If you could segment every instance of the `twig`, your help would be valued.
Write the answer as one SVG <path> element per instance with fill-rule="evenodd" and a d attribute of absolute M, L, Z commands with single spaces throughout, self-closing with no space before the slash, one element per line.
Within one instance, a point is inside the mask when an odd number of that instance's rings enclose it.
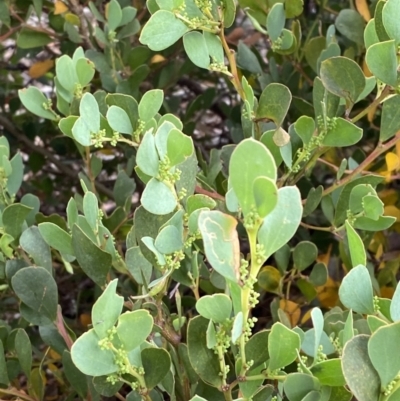
<path fill-rule="evenodd" d="M 36 145 L 20 131 L 15 126 L 8 118 L 3 115 L 0 115 L 0 124 L 12 135 L 21 142 L 25 144 L 29 149 L 34 151 L 44 156 L 54 164 L 61 172 L 70 177 L 77 180 L 77 173 L 72 170 L 65 165 L 50 152 L 46 149 L 42 147 Z M 102 193 L 111 199 L 115 199 L 114 198 L 113 192 L 102 184 L 96 181 L 96 187 L 98 191 Z"/>
<path fill-rule="evenodd" d="M 379 144 L 373 152 L 355 169 L 347 176 L 341 180 L 338 181 L 331 186 L 324 190 L 322 196 L 325 196 L 331 193 L 338 188 L 346 184 L 352 180 L 355 176 L 359 174 L 371 164 L 378 157 L 396 144 L 400 139 L 400 132 L 398 132 L 395 137 L 390 140 L 384 144 Z M 305 204 L 306 200 L 303 200 L 303 204 Z"/>

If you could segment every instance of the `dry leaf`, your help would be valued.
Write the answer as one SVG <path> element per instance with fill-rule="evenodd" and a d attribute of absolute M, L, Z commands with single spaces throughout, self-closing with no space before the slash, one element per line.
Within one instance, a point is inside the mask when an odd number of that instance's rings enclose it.
<path fill-rule="evenodd" d="M 287 315 L 292 327 L 295 327 L 299 321 L 301 314 L 301 312 L 300 305 L 296 303 L 289 300 L 281 299 L 280 302 L 280 309 L 282 309 L 286 314 Z"/>
<path fill-rule="evenodd" d="M 40 77 L 47 73 L 49 70 L 53 68 L 54 64 L 54 60 L 48 59 L 49 60 L 39 61 L 33 64 L 29 69 L 28 73 L 31 78 L 35 79 Z"/>
<path fill-rule="evenodd" d="M 54 11 L 54 15 L 58 15 L 68 11 L 69 10 L 67 6 L 64 2 L 60 1 L 56 1 L 55 4 Z"/>
<path fill-rule="evenodd" d="M 367 23 L 371 18 L 371 16 L 369 8 L 366 0 L 355 0 L 355 5 L 357 10 Z"/>

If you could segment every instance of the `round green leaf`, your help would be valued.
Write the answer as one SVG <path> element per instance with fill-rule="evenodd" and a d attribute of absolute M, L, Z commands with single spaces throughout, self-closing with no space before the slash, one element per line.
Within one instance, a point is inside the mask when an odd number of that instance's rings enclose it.
<path fill-rule="evenodd" d="M 256 115 L 260 119 L 268 119 L 273 121 L 277 126 L 281 126 L 287 113 L 289 109 L 292 98 L 290 90 L 284 85 L 276 83 L 271 83 L 264 89 L 260 97 L 259 103 Z"/>
<path fill-rule="evenodd" d="M 207 44 L 203 35 L 199 32 L 195 31 L 187 32 L 183 37 L 183 42 L 185 51 L 190 60 L 197 66 L 201 68 L 208 69 L 210 62 L 210 57 L 208 49 Z"/>
<path fill-rule="evenodd" d="M 289 401 L 300 401 L 304 400 L 307 395 L 312 392 L 320 389 L 320 384 L 317 379 L 309 375 L 302 373 L 294 373 L 287 376 L 283 387 L 286 395 Z"/>
<path fill-rule="evenodd" d="M 396 44 L 400 44 L 400 27 L 398 22 L 398 18 L 400 14 L 400 3 L 396 0 L 388 0 L 383 7 L 382 12 L 382 18 L 385 29 L 390 38 L 395 40 Z"/>
<path fill-rule="evenodd" d="M 310 142 L 314 134 L 315 128 L 315 123 L 313 118 L 306 116 L 301 116 L 295 123 L 294 127 L 297 134 L 302 140 L 305 147 Z"/>
<path fill-rule="evenodd" d="M 323 140 L 323 145 L 327 146 L 338 147 L 345 147 L 350 146 L 355 144 L 361 140 L 363 134 L 363 130 L 359 127 L 347 120 L 338 116 L 335 120 L 333 127 L 329 129 L 325 136 Z"/>
<path fill-rule="evenodd" d="M 156 177 L 159 172 L 159 157 L 156 150 L 155 141 L 154 135 L 150 132 L 146 132 L 140 144 L 136 157 L 136 162 L 139 168 L 146 174 L 152 177 Z"/>
<path fill-rule="evenodd" d="M 211 296 L 207 295 L 202 297 L 196 302 L 196 309 L 200 315 L 217 323 L 224 323 L 226 320 L 231 318 L 232 308 L 232 301 L 227 295 L 223 294 L 215 294 Z"/>
<path fill-rule="evenodd" d="M 120 133 L 132 135 L 134 131 L 129 117 L 125 111 L 121 108 L 113 105 L 108 109 L 106 117 L 109 124 L 111 128 L 115 131 Z"/>
<path fill-rule="evenodd" d="M 300 336 L 296 333 L 279 322 L 274 324 L 268 338 L 268 349 L 270 357 L 268 370 L 271 371 L 282 368 L 292 363 L 297 357 L 297 353 L 300 349 Z"/>
<path fill-rule="evenodd" d="M 369 336 L 365 335 L 357 335 L 347 342 L 343 350 L 342 363 L 343 374 L 347 384 L 354 396 L 359 401 L 376 401 L 379 399 L 380 389 L 380 382 L 378 374 L 374 368 L 368 355 L 368 346 Z"/>
<path fill-rule="evenodd" d="M 343 57 L 333 57 L 322 62 L 320 73 L 323 84 L 328 91 L 347 100 L 352 104 L 354 104 L 364 89 L 365 85 L 365 76 L 358 64 L 349 58 Z"/>
<path fill-rule="evenodd" d="M 267 148 L 261 143 L 250 138 L 243 141 L 236 147 L 231 156 L 229 167 L 231 185 L 238 199 L 244 215 L 250 213 L 256 205 L 256 201 L 254 197 L 254 183 L 256 178 L 265 177 L 275 181 L 277 174 L 275 162 L 273 157 Z M 251 159 L 248 155 L 252 155 Z"/>
<path fill-rule="evenodd" d="M 394 39 L 389 41 L 376 43 L 371 45 L 367 50 L 366 57 L 366 62 L 370 71 L 374 74 L 374 76 L 383 82 L 394 87 L 397 85 L 397 62 L 396 45 Z"/>
<path fill-rule="evenodd" d="M 94 329 L 91 329 L 76 340 L 71 349 L 71 356 L 74 363 L 79 370 L 85 374 L 91 376 L 98 376 L 109 375 L 118 371 L 119 367 L 115 363 L 114 353 L 110 350 L 102 350 L 99 345 L 100 338 L 95 333 Z"/>
<path fill-rule="evenodd" d="M 394 380 L 400 370 L 400 358 L 393 357 L 400 354 L 400 344 L 399 340 L 400 336 L 400 322 L 391 324 L 386 325 L 379 328 L 373 333 L 368 343 L 368 354 L 370 359 L 380 378 L 382 388 L 386 388 L 391 381 Z"/>
<path fill-rule="evenodd" d="M 283 29 L 285 25 L 285 12 L 283 3 L 278 2 L 273 5 L 268 14 L 267 19 L 266 25 L 271 41 L 274 42 L 279 38 Z"/>
<path fill-rule="evenodd" d="M 162 90 L 158 89 L 152 89 L 154 90 L 147 91 L 142 97 L 139 103 L 138 107 L 138 111 L 140 119 L 146 122 L 152 119 L 159 111 L 162 105 L 164 98 L 164 94 Z"/>
<path fill-rule="evenodd" d="M 118 336 L 121 342 L 125 348 L 128 352 L 141 345 L 147 338 L 150 334 L 152 330 L 153 326 L 153 319 L 147 310 L 142 309 L 130 312 L 126 312 L 119 317 L 118 321 L 117 330 Z"/>
<path fill-rule="evenodd" d="M 384 142 L 395 136 L 400 129 L 400 95 L 395 95 L 387 99 L 383 104 L 381 121 L 380 134 L 380 140 Z"/>
<path fill-rule="evenodd" d="M 274 181 L 266 177 L 259 177 L 254 180 L 253 187 L 253 191 L 256 208 L 258 213 L 261 218 L 263 218 L 269 214 L 276 206 L 278 201 L 278 189 Z"/>
<path fill-rule="evenodd" d="M 49 222 L 45 222 L 38 225 L 39 231 L 43 238 L 47 243 L 51 247 L 57 250 L 62 253 L 70 255 L 74 255 L 72 244 L 72 240 L 71 235 L 62 229 L 57 225 L 53 223 Z"/>
<path fill-rule="evenodd" d="M 265 252 L 267 258 L 287 243 L 293 236 L 296 232 L 301 220 L 303 211 L 300 193 L 297 187 L 285 187 L 278 190 L 278 201 L 277 205 L 271 213 L 265 217 L 262 225 L 258 233 L 258 242 L 264 246 Z M 278 226 L 280 230 L 276 230 Z"/>
<path fill-rule="evenodd" d="M 164 50 L 179 40 L 189 29 L 183 22 L 176 18 L 172 12 L 164 10 L 159 10 L 153 14 L 143 29 L 139 39 L 141 43 L 147 45 L 151 50 L 156 51 Z"/>
<path fill-rule="evenodd" d="M 165 349 L 161 348 L 156 348 L 150 347 L 142 350 L 141 355 L 142 365 L 144 369 L 145 373 L 144 378 L 147 388 L 150 389 L 161 383 L 170 370 L 171 366 L 171 358 L 169 354 Z"/>
<path fill-rule="evenodd" d="M 344 306 L 355 311 L 355 312 L 363 314 L 374 314 L 373 293 L 371 279 L 368 271 L 365 266 L 360 265 L 350 270 L 350 272 L 345 276 L 339 289 L 339 297 Z"/>
<path fill-rule="evenodd" d="M 27 88 L 19 90 L 18 93 L 20 99 L 22 103 L 26 108 L 28 110 L 32 113 L 40 117 L 51 120 L 56 120 L 56 115 L 48 109 L 47 111 L 48 100 L 44 94 L 36 87 L 31 86 Z"/>
<path fill-rule="evenodd" d="M 335 26 L 340 33 L 348 39 L 362 46 L 364 45 L 363 34 L 364 34 L 365 22 L 363 18 L 356 10 L 350 9 L 342 9 L 335 20 Z"/>
<path fill-rule="evenodd" d="M 83 96 L 80 102 L 79 109 L 80 117 L 84 122 L 88 128 L 91 133 L 97 133 L 100 129 L 100 113 L 98 104 L 95 98 L 91 93 L 87 92 Z"/>
<path fill-rule="evenodd" d="M 331 359 L 324 361 L 320 362 L 315 365 L 310 369 L 312 373 L 319 381 L 322 385 L 333 386 L 344 386 L 346 383 L 343 375 L 341 363 L 341 359 L 337 358 L 333 358 L 335 359 Z"/>
<path fill-rule="evenodd" d="M 12 278 L 12 286 L 14 291 L 22 302 L 32 311 L 36 313 L 37 315 L 42 316 L 50 321 L 56 321 L 57 313 L 58 297 L 57 286 L 53 277 L 47 270 L 42 267 L 26 267 L 18 271 Z M 33 324 L 37 324 L 36 322 L 32 322 Z"/>
<path fill-rule="evenodd" d="M 118 279 L 115 279 L 109 283 L 104 291 L 97 300 L 94 305 L 92 311 L 92 320 L 93 328 L 100 339 L 106 338 L 109 329 L 113 327 L 117 321 L 122 311 L 124 301 L 123 297 L 116 294 L 116 288 L 118 283 Z"/>
<path fill-rule="evenodd" d="M 315 244 L 311 242 L 307 241 L 303 241 L 298 243 L 295 248 L 293 253 L 293 257 L 294 263 L 297 269 L 301 271 L 305 269 L 311 265 L 316 259 L 318 255 L 318 250 Z"/>
<path fill-rule="evenodd" d="M 59 82 L 68 92 L 73 93 L 75 89 L 75 87 L 78 82 L 78 77 L 76 71 L 75 65 L 72 59 L 66 55 L 62 55 L 56 62 L 56 72 L 57 78 Z"/>
<path fill-rule="evenodd" d="M 194 150 L 193 141 L 189 136 L 185 135 L 178 129 L 174 128 L 169 133 L 167 141 L 167 152 L 168 158 L 170 162 L 170 166 L 175 166 L 185 161 L 189 157 L 193 154 Z"/>
<path fill-rule="evenodd" d="M 181 234 L 177 228 L 173 225 L 169 225 L 164 227 L 157 236 L 155 240 L 155 246 L 160 253 L 167 254 L 171 254 L 183 248 L 183 239 Z"/>
<path fill-rule="evenodd" d="M 202 211 L 199 216 L 198 224 L 203 240 L 206 257 L 213 268 L 224 277 L 232 281 L 237 282 L 239 278 L 240 252 L 238 234 L 236 230 L 237 220 L 231 216 L 218 211 Z"/>
<path fill-rule="evenodd" d="M 95 73 L 95 66 L 93 62 L 86 58 L 81 58 L 76 61 L 76 66 L 75 66 L 78 79 L 79 83 L 83 86 L 85 86 L 89 84 L 93 78 Z"/>
<path fill-rule="evenodd" d="M 177 205 L 177 200 L 174 194 L 168 186 L 154 178 L 151 178 L 147 184 L 141 198 L 141 202 L 144 208 L 148 211 L 153 214 L 160 215 L 164 215 L 173 212 Z"/>
<path fill-rule="evenodd" d="M 121 7 L 118 1 L 116 0 L 111 0 L 108 4 L 106 8 L 106 17 L 108 22 L 108 26 L 111 32 L 112 31 L 113 31 L 119 26 L 122 19 L 122 12 Z"/>

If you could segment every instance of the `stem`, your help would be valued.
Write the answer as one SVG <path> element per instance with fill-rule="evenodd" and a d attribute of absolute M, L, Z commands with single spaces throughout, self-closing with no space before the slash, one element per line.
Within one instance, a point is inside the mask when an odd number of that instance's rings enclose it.
<path fill-rule="evenodd" d="M 257 233 L 259 228 L 259 224 L 257 226 L 247 231 L 249 240 L 251 260 L 249 274 L 248 278 L 251 282 L 256 281 L 258 273 L 261 267 L 261 263 L 257 263 L 257 255 L 256 251 L 257 241 Z M 252 289 L 252 285 L 244 286 L 242 292 L 242 303 L 241 307 L 243 315 L 243 323 L 245 326 L 248 322 L 251 307 L 250 306 L 250 294 Z M 240 353 L 242 365 L 241 369 L 240 376 L 245 376 L 247 371 L 247 363 L 245 351 L 245 347 L 246 339 L 243 333 L 240 338 Z"/>
<path fill-rule="evenodd" d="M 231 81 L 235 88 L 238 93 L 243 101 L 246 99 L 244 91 L 238 75 L 237 66 L 233 50 L 229 48 L 229 46 L 226 40 L 224 32 L 224 29 L 221 28 L 219 34 L 226 56 L 227 56 L 230 67 L 230 71 L 232 75 Z"/>
<path fill-rule="evenodd" d="M 388 96 L 390 92 L 390 88 L 389 86 L 385 86 L 385 87 L 379 96 L 367 107 L 353 118 L 350 120 L 353 124 L 354 123 L 358 121 L 367 114 L 370 110 L 378 105 Z"/>
<path fill-rule="evenodd" d="M 0 395 L 7 395 L 19 397 L 20 399 L 28 401 L 35 401 L 37 400 L 33 398 L 28 395 L 21 392 L 15 389 L 1 389 L 0 387 Z"/>
<path fill-rule="evenodd" d="M 306 223 L 301 222 L 300 225 L 306 228 L 314 230 L 329 232 L 332 232 L 334 230 L 333 227 L 322 227 L 310 225 Z"/>
<path fill-rule="evenodd" d="M 322 196 L 326 196 L 334 191 L 338 188 L 346 184 L 352 180 L 355 176 L 359 174 L 371 164 L 377 158 L 382 154 L 395 145 L 400 139 L 400 131 L 396 136 L 384 144 L 379 144 L 371 154 L 355 169 L 347 176 L 339 181 L 335 183 L 330 187 L 324 190 Z M 303 200 L 304 205 L 306 200 Z"/>

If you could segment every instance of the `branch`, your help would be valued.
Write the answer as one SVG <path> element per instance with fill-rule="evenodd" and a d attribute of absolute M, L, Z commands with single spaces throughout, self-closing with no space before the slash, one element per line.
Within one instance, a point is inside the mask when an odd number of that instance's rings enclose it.
<path fill-rule="evenodd" d="M 34 151 L 42 155 L 52 162 L 58 169 L 62 173 L 76 180 L 77 178 L 77 173 L 73 170 L 65 165 L 61 161 L 45 148 L 36 145 L 28 138 L 17 128 L 15 126 L 13 122 L 3 115 L 0 114 L 0 125 L 12 135 L 19 141 L 25 144 L 29 149 Z M 100 183 L 96 182 L 96 187 L 98 191 L 102 193 L 111 199 L 115 198 L 112 191 Z"/>

